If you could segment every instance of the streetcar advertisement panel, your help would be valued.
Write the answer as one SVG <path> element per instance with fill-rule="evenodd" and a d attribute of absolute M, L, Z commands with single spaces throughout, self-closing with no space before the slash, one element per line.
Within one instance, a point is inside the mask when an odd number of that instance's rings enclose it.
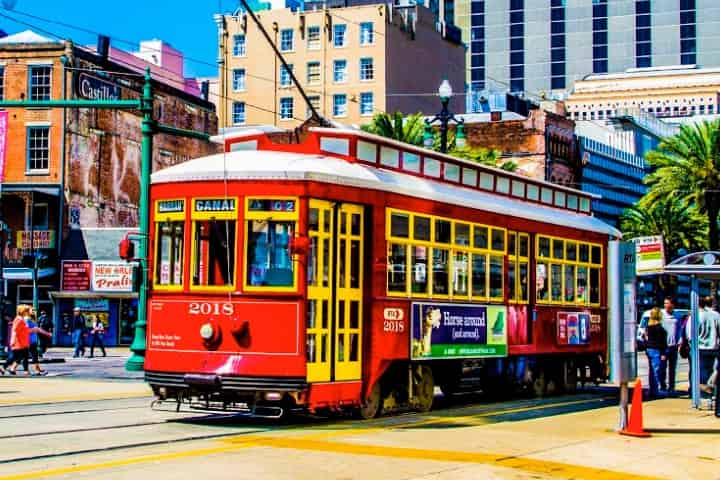
<path fill-rule="evenodd" d="M 507 315 L 506 306 L 413 302 L 411 314 L 411 349 L 412 359 L 477 358 L 506 356 L 508 351 L 506 321 Z"/>

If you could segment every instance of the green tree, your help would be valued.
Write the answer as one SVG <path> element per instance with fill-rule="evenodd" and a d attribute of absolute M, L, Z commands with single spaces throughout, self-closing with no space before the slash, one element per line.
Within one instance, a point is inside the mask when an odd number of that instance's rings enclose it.
<path fill-rule="evenodd" d="M 620 228 L 626 238 L 661 235 L 664 242 L 666 261 L 671 261 L 678 250 L 682 248 L 688 251 L 693 251 L 705 249 L 707 240 L 707 218 L 699 212 L 695 206 L 684 204 L 675 198 L 669 197 L 651 201 L 646 195 L 634 206 L 626 209 L 620 219 Z"/>
<path fill-rule="evenodd" d="M 378 113 L 374 115 L 370 123 L 360 127 L 363 131 L 415 145 L 423 145 L 424 120 L 420 113 L 404 116 L 400 111 L 393 114 L 385 113 Z"/>
<path fill-rule="evenodd" d="M 497 167 L 498 165 L 498 161 L 501 157 L 501 153 L 497 150 L 480 147 L 476 148 L 466 146 L 462 148 L 454 148 L 447 153 L 447 154 L 460 158 L 482 164 Z M 505 161 L 499 165 L 499 168 L 508 171 L 514 172 L 518 167 L 516 163 L 512 161 Z"/>
<path fill-rule="evenodd" d="M 651 166 L 655 167 L 655 171 L 646 177 L 645 182 L 651 187 L 643 201 L 652 203 L 672 198 L 685 207 L 695 207 L 706 216 L 709 236 L 708 246 L 712 250 L 718 250 L 720 243 L 718 236 L 718 217 L 720 213 L 720 121 L 706 121 L 691 125 L 683 125 L 677 135 L 664 139 L 656 150 L 649 152 L 646 157 Z"/>

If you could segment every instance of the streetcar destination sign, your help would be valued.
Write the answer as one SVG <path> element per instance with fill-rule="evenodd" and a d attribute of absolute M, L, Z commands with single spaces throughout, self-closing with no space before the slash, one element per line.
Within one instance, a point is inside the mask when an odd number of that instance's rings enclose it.
<path fill-rule="evenodd" d="M 194 202 L 194 208 L 196 212 L 231 212 L 236 210 L 236 204 L 235 199 L 229 198 L 231 199 L 196 199 Z"/>
<path fill-rule="evenodd" d="M 184 200 L 179 199 L 175 200 L 158 201 L 158 213 L 182 213 L 184 210 Z"/>

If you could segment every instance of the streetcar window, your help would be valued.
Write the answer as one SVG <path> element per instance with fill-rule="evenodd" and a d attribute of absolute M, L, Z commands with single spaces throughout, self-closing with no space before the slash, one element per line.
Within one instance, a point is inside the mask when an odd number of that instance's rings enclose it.
<path fill-rule="evenodd" d="M 480 249 L 488 249 L 488 227 L 475 226 L 473 229 L 474 233 L 473 242 L 473 247 Z"/>
<path fill-rule="evenodd" d="M 591 253 L 591 263 L 595 264 L 599 264 L 598 265 L 602 263 L 601 256 L 601 247 L 599 246 L 592 246 Z"/>
<path fill-rule="evenodd" d="M 481 172 L 480 177 L 480 188 L 487 190 L 493 190 L 494 186 L 494 175 Z"/>
<path fill-rule="evenodd" d="M 414 218 L 414 233 L 413 237 L 415 240 L 426 241 L 430 241 L 431 236 L 430 232 L 431 226 L 431 219 L 427 217 L 417 216 L 417 214 Z"/>
<path fill-rule="evenodd" d="M 431 158 L 425 157 L 424 160 L 424 174 L 428 176 L 436 177 L 440 177 L 441 169 L 441 162 Z"/>
<path fill-rule="evenodd" d="M 463 223 L 455 223 L 455 244 L 462 246 L 469 246 L 470 242 L 470 225 Z"/>
<path fill-rule="evenodd" d="M 537 201 L 539 200 L 539 187 L 535 185 L 529 184 L 527 186 L 527 198 L 528 200 Z"/>
<path fill-rule="evenodd" d="M 587 283 L 588 279 L 588 268 L 584 266 L 578 266 L 577 271 L 577 288 L 576 290 L 578 303 L 582 304 L 586 304 L 588 301 Z"/>
<path fill-rule="evenodd" d="M 395 292 L 406 292 L 406 270 L 407 250 L 405 245 L 399 244 L 390 244 L 388 255 L 388 268 L 387 275 L 388 291 Z"/>
<path fill-rule="evenodd" d="M 576 289 L 575 282 L 575 265 L 565 265 L 565 277 L 564 282 L 565 292 L 565 296 L 564 300 L 568 303 L 572 303 L 576 301 L 575 294 Z"/>
<path fill-rule="evenodd" d="M 529 266 L 528 262 L 519 262 L 519 271 L 518 273 L 519 277 L 518 282 L 519 296 L 518 301 L 523 302 L 527 302 L 529 298 L 528 293 L 528 284 Z"/>
<path fill-rule="evenodd" d="M 589 245 L 583 243 L 579 245 L 579 261 L 582 262 L 589 262 Z"/>
<path fill-rule="evenodd" d="M 292 258 L 289 249 L 289 243 L 294 234 L 294 221 L 251 220 L 247 222 L 247 285 L 252 286 L 269 286 L 290 287 L 294 286 L 294 268 Z"/>
<path fill-rule="evenodd" d="M 562 293 L 562 270 L 561 265 L 557 264 L 551 264 L 551 276 L 550 280 L 551 288 L 551 301 L 556 302 L 561 302 L 563 298 Z"/>
<path fill-rule="evenodd" d="M 381 165 L 397 168 L 399 167 L 399 152 L 398 150 L 386 147 L 381 147 L 380 154 L 380 161 Z"/>
<path fill-rule="evenodd" d="M 566 194 L 563 192 L 556 191 L 555 194 L 554 205 L 560 207 L 565 207 L 566 198 Z"/>
<path fill-rule="evenodd" d="M 432 280 L 433 288 L 433 294 L 442 295 L 447 295 L 449 292 L 448 279 L 449 281 L 449 251 L 446 249 L 432 248 L 433 266 L 433 276 Z"/>
<path fill-rule="evenodd" d="M 184 226 L 184 221 L 157 222 L 157 246 L 156 257 L 155 280 L 155 285 L 172 286 L 177 286 L 182 285 L 183 281 Z"/>
<path fill-rule="evenodd" d="M 599 280 L 600 268 L 589 268 L 601 265 L 602 257 L 602 249 L 601 245 L 596 245 L 568 240 L 538 236 L 538 250 L 536 255 L 538 262 L 538 270 L 546 268 L 540 266 L 550 253 L 556 261 L 550 268 L 550 299 L 540 294 L 541 285 L 545 280 L 538 275 L 536 279 L 538 291 L 537 299 L 540 303 L 549 301 L 571 305 L 578 305 L 599 304 Z"/>
<path fill-rule="evenodd" d="M 507 275 L 509 299 L 519 302 L 528 302 L 528 283 L 529 263 L 528 259 L 529 239 L 529 235 L 524 233 L 514 232 L 508 232 L 508 268 Z"/>
<path fill-rule="evenodd" d="M 391 237 L 402 238 L 409 238 L 409 215 L 405 214 L 393 213 L 390 220 L 390 233 Z"/>
<path fill-rule="evenodd" d="M 498 256 L 490 255 L 490 297 L 499 299 L 503 298 L 503 268 L 504 260 L 502 256 Z"/>
<path fill-rule="evenodd" d="M 403 169 L 411 172 L 420 173 L 420 159 L 419 155 L 413 153 L 407 152 L 403 152 L 402 159 L 403 157 Z"/>
<path fill-rule="evenodd" d="M 457 165 L 449 163 L 444 163 L 444 179 L 455 182 L 459 182 L 460 178 L 460 167 Z"/>
<path fill-rule="evenodd" d="M 480 254 L 472 254 L 472 295 L 475 297 L 487 297 L 487 256 Z"/>
<path fill-rule="evenodd" d="M 423 246 L 411 246 L 412 258 L 412 267 L 411 288 L 412 294 L 427 294 L 428 292 L 427 268 L 428 262 L 428 248 Z"/>
<path fill-rule="evenodd" d="M 564 257 L 564 252 L 563 250 L 564 244 L 563 240 L 553 239 L 553 258 L 558 259 L 563 259 Z"/>
<path fill-rule="evenodd" d="M 577 258 L 577 244 L 574 242 L 566 242 L 566 259 L 569 261 L 575 261 Z"/>
<path fill-rule="evenodd" d="M 497 179 L 496 188 L 496 192 L 505 194 L 509 193 L 510 187 L 510 182 L 508 178 L 502 177 L 498 177 Z"/>
<path fill-rule="evenodd" d="M 514 261 L 510 261 L 508 265 L 508 270 L 507 275 L 509 288 L 508 295 L 508 300 L 515 301 L 516 299 L 515 285 L 516 283 L 515 271 L 516 265 Z"/>
<path fill-rule="evenodd" d="M 234 282 L 236 221 L 232 220 L 195 220 L 194 225 L 194 249 L 193 286 L 232 286 Z"/>
<path fill-rule="evenodd" d="M 456 251 L 453 260 L 453 294 L 461 296 L 468 296 L 468 261 L 469 253 L 462 251 Z"/>
<path fill-rule="evenodd" d="M 548 294 L 549 290 L 548 285 L 548 264 L 539 262 L 536 265 L 536 295 L 537 301 L 543 302 L 549 300 Z"/>
<path fill-rule="evenodd" d="M 539 237 L 538 242 L 538 254 L 537 252 L 538 257 L 546 258 L 550 257 L 550 239 L 546 237 Z"/>
<path fill-rule="evenodd" d="M 596 268 L 590 268 L 590 278 L 589 276 L 590 284 L 590 291 L 589 295 L 590 303 L 596 305 L 600 303 L 600 270 Z"/>
<path fill-rule="evenodd" d="M 477 185 L 477 173 L 475 169 L 467 168 L 463 167 L 462 172 L 462 182 L 464 185 L 473 186 L 473 187 Z"/>
<path fill-rule="evenodd" d="M 526 234 L 521 234 L 519 237 L 519 253 L 518 253 L 520 257 L 528 257 L 529 255 L 529 236 Z"/>
<path fill-rule="evenodd" d="M 505 251 L 505 231 L 497 229 L 492 229 L 492 241 L 491 246 L 492 250 L 501 251 Z"/>
<path fill-rule="evenodd" d="M 445 244 L 450 243 L 451 239 L 451 222 L 446 220 L 435 220 L 435 241 L 441 243 Z"/>

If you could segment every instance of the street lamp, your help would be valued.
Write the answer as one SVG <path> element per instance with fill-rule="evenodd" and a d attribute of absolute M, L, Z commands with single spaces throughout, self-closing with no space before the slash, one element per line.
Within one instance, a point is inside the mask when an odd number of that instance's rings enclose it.
<path fill-rule="evenodd" d="M 443 153 L 447 153 L 447 140 L 448 122 L 453 121 L 457 124 L 456 139 L 455 143 L 457 148 L 463 148 L 466 144 L 466 140 L 464 132 L 464 120 L 456 118 L 448 109 L 448 104 L 453 93 L 452 88 L 448 80 L 444 78 L 438 89 L 438 95 L 441 101 L 442 107 L 441 111 L 431 120 L 425 120 L 425 131 L 423 137 L 424 146 L 431 148 L 434 140 L 433 138 L 431 125 L 436 122 L 440 123 L 441 144 L 439 149 Z"/>

